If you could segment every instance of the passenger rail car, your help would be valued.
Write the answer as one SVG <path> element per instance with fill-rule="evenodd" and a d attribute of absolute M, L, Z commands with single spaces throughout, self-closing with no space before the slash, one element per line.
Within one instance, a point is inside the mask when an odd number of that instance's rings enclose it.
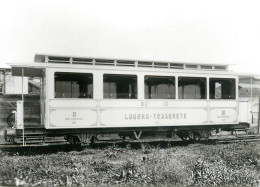
<path fill-rule="evenodd" d="M 214 65 L 162 62 L 100 59 L 50 56 L 44 55 L 36 55 L 36 62 L 29 64 L 11 64 L 13 76 L 32 77 L 41 77 L 40 113 L 42 121 L 36 126 L 31 126 L 24 122 L 24 100 L 17 101 L 15 135 L 6 134 L 7 139 L 21 137 L 25 140 L 31 136 L 63 136 L 72 143 L 87 143 L 99 134 L 108 133 L 117 133 L 123 138 L 128 136 L 135 139 L 141 138 L 148 134 L 163 132 L 170 138 L 176 132 L 183 140 L 192 139 L 207 138 L 212 130 L 225 129 L 223 130 L 245 129 L 250 126 L 250 114 L 248 102 L 240 102 L 238 98 L 238 75 L 228 71 L 227 65 Z"/>

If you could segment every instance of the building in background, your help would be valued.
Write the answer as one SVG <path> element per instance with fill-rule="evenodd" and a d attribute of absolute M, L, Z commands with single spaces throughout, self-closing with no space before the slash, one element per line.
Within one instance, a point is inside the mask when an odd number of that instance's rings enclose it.
<path fill-rule="evenodd" d="M 0 66 L 0 94 L 3 95 L 20 95 L 23 93 L 22 92 L 26 95 L 38 95 L 40 92 L 40 82 L 39 80 L 26 77 L 23 78 L 21 77 L 12 76 L 12 73 L 10 68 L 3 67 L 1 68 Z M 23 85 L 23 90 L 22 88 Z"/>
<path fill-rule="evenodd" d="M 256 76 L 248 75 L 241 75 L 239 78 L 239 98 L 260 98 L 260 78 L 254 77 Z"/>
<path fill-rule="evenodd" d="M 9 68 L 2 68 L 0 69 L 0 73 L 1 81 L 0 79 L 1 90 L 1 94 L 8 95 L 22 94 L 22 91 L 24 94 L 28 94 L 28 78 L 26 77 L 23 78 L 23 81 L 21 77 L 18 77 L 12 76 L 11 69 Z"/>

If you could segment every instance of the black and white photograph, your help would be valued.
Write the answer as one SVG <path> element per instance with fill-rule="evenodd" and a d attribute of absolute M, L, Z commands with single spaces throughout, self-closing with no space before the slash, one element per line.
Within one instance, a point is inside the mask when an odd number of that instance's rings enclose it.
<path fill-rule="evenodd" d="M 260 1 L 230 0 L 95 0 L 0 0 L 0 186 L 88 186 L 135 187 L 152 186 L 156 187 L 211 186 L 231 187 L 236 186 L 260 187 Z"/>

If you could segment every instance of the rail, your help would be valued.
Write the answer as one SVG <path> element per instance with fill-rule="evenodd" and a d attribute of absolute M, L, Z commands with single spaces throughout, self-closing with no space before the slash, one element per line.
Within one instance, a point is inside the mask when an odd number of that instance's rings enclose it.
<path fill-rule="evenodd" d="M 184 141 L 177 137 L 166 139 L 148 139 L 130 140 L 114 139 L 98 140 L 93 143 L 89 144 L 81 144 L 83 145 L 77 144 L 69 144 L 67 141 L 59 139 L 53 139 L 47 138 L 43 141 L 38 141 L 36 140 L 29 143 L 23 144 L 22 141 L 15 143 L 17 144 L 9 143 L 0 143 L 0 149 L 3 148 L 12 148 L 27 147 L 56 146 L 65 146 L 84 147 L 88 146 L 95 147 L 104 147 L 108 146 L 115 145 L 126 147 L 128 145 L 133 145 L 137 146 L 143 144 L 147 144 L 156 145 L 162 148 L 162 147 L 166 147 L 169 145 L 177 145 L 181 146 L 189 144 L 197 143 L 202 144 L 224 144 L 244 142 L 259 142 L 260 140 L 260 135 L 255 135 L 240 134 L 236 135 L 212 135 L 209 139 L 205 139 L 196 141 Z M 134 146 L 129 146 L 132 147 Z"/>

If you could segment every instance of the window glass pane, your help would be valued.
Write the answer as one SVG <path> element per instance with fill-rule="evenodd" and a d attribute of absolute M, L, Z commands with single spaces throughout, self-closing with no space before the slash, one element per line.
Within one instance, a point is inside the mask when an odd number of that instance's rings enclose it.
<path fill-rule="evenodd" d="M 178 95 L 179 99 L 206 99 L 206 78 L 194 77 L 179 77 L 178 80 Z"/>
<path fill-rule="evenodd" d="M 104 98 L 121 99 L 137 99 L 137 76 L 135 75 L 119 75 L 109 74 L 105 74 L 103 77 L 103 96 Z"/>
<path fill-rule="evenodd" d="M 209 79 L 210 89 L 210 99 L 234 99 L 236 98 L 235 85 L 235 79 L 216 78 L 215 78 L 211 78 Z"/>
<path fill-rule="evenodd" d="M 175 77 L 165 76 L 145 76 L 145 99 L 174 99 L 175 97 Z"/>
<path fill-rule="evenodd" d="M 93 98 L 93 76 L 92 74 L 80 73 L 70 73 L 60 72 L 56 72 L 55 75 L 55 98 Z"/>

